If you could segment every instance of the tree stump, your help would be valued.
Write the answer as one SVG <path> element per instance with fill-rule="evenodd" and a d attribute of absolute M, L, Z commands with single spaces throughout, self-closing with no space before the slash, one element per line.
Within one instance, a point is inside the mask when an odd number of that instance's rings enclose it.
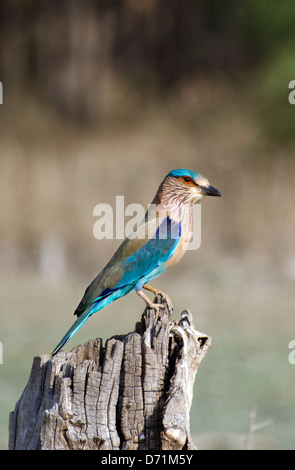
<path fill-rule="evenodd" d="M 10 417 L 9 428 L 9 449 L 14 450 L 35 449 L 56 450 L 93 449 L 98 450 L 166 450 L 197 449 L 191 438 L 189 413 L 192 401 L 195 375 L 199 365 L 211 345 L 211 338 L 195 330 L 191 314 L 188 310 L 184 310 L 179 321 L 171 322 L 170 317 L 171 312 L 164 298 L 159 294 L 154 301 L 165 305 L 158 316 L 154 309 L 146 308 L 134 331 L 125 335 L 115 336 L 107 340 L 104 348 L 101 339 L 97 338 L 75 348 L 70 352 L 62 351 L 51 359 L 48 355 L 34 357 L 31 373 L 27 384 Z"/>

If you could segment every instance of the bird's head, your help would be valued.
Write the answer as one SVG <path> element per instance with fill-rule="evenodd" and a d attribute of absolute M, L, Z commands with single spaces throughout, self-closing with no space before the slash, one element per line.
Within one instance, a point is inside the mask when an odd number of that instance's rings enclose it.
<path fill-rule="evenodd" d="M 169 172 L 162 183 L 161 188 L 161 196 L 162 202 L 174 204 L 193 203 L 198 203 L 205 196 L 214 196 L 221 197 L 222 195 L 220 191 L 210 185 L 209 181 L 203 176 L 201 174 L 191 170 L 185 169 L 176 169 Z"/>

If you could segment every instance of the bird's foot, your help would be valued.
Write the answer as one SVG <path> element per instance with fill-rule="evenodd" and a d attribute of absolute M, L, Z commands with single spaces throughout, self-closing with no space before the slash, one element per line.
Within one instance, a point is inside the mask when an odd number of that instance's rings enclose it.
<path fill-rule="evenodd" d="M 156 294 L 162 297 L 162 298 L 166 303 L 169 311 L 172 312 L 173 310 L 173 305 L 171 300 L 169 296 L 165 293 L 161 291 L 158 292 L 160 293 Z"/>
<path fill-rule="evenodd" d="M 158 304 L 156 303 L 151 302 L 147 304 L 148 308 L 153 309 L 154 309 L 157 316 L 158 318 L 160 315 L 160 310 L 165 308 L 165 305 L 161 304 Z"/>
<path fill-rule="evenodd" d="M 165 305 L 152 302 L 141 290 L 136 291 L 136 292 L 145 302 L 148 307 L 148 308 L 156 310 L 155 311 L 157 316 L 161 315 L 160 314 L 160 310 L 165 308 Z"/>
<path fill-rule="evenodd" d="M 173 310 L 173 305 L 171 300 L 169 296 L 165 293 L 147 284 L 146 284 L 142 287 L 145 289 L 151 292 L 152 292 L 157 296 L 161 296 L 162 298 L 166 303 L 169 311 L 172 312 Z M 154 304 L 157 305 L 163 305 L 161 304 Z"/>

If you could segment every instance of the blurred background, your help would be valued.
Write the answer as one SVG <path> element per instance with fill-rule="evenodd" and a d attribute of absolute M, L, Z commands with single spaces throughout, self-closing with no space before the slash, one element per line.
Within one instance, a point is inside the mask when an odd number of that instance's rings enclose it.
<path fill-rule="evenodd" d="M 73 313 L 87 286 L 109 259 L 121 241 L 115 240 L 96 240 L 93 235 L 93 208 L 100 203 L 115 204 L 116 195 L 125 195 L 125 205 L 135 202 L 146 206 L 152 199 L 163 177 L 173 168 L 191 168 L 208 177 L 210 183 L 222 191 L 223 199 L 207 198 L 202 205 L 202 243 L 199 250 L 188 252 L 180 264 L 153 283 L 171 295 L 177 319 L 185 307 L 192 311 L 197 329 L 213 336 L 213 346 L 199 369 L 191 413 L 191 431 L 200 449 L 244 449 L 252 410 L 257 410 L 256 423 L 267 421 L 268 425 L 254 432 L 253 449 L 295 449 L 295 366 L 288 363 L 289 342 L 294 339 L 295 224 L 294 145 L 295 107 L 288 102 L 288 83 L 295 78 L 295 5 L 293 1 L 255 0 L 240 1 L 122 0 L 22 1 L 11 0 L 0 4 L 0 79 L 3 85 L 3 103 L 0 107 L 0 215 L 1 313 L 0 338 L 3 348 L 3 362 L 0 366 L 0 448 L 7 448 L 9 415 L 26 385 L 34 356 L 52 351 L 74 319 Z M 94 337 L 107 337 L 132 331 L 144 308 L 141 299 L 133 293 L 93 316 L 67 345 L 67 349 Z"/>

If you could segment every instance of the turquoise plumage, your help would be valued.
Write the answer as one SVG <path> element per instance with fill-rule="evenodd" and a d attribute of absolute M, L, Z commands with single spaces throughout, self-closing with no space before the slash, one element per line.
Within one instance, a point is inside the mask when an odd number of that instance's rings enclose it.
<path fill-rule="evenodd" d="M 64 336 L 53 351 L 52 356 L 56 354 L 87 320 L 92 314 L 100 310 L 117 299 L 124 296 L 134 290 L 149 306 L 158 310 L 162 305 L 153 304 L 142 291 L 143 288 L 157 294 L 157 290 L 147 284 L 152 280 L 163 273 L 183 256 L 192 233 L 192 214 L 193 204 L 199 202 L 204 195 L 221 196 L 220 192 L 208 184 L 208 180 L 198 173 L 183 169 L 170 171 L 161 184 L 152 203 L 147 212 L 144 219 L 134 232 L 124 240 L 109 262 L 87 288 L 83 297 L 75 312 L 78 318 Z"/>

